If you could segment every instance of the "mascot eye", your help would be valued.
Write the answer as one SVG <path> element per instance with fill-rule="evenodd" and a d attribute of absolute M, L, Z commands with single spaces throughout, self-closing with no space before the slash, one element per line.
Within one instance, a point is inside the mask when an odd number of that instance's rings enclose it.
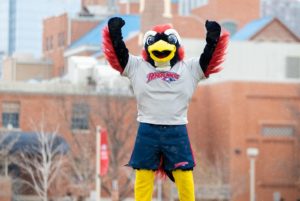
<path fill-rule="evenodd" d="M 147 37 L 146 42 L 147 45 L 152 45 L 155 41 L 155 40 L 154 36 L 151 36 L 151 35 Z"/>
<path fill-rule="evenodd" d="M 178 40 L 176 36 L 173 34 L 172 34 L 168 36 L 168 41 L 170 44 L 174 44 L 175 45 L 176 44 Z"/>

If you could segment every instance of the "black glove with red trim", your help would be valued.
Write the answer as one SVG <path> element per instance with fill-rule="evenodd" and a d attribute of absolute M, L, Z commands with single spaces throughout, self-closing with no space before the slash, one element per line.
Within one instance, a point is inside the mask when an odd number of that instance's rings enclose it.
<path fill-rule="evenodd" d="M 207 31 L 206 38 L 207 43 L 212 44 L 216 44 L 218 41 L 220 37 L 221 31 L 221 26 L 215 21 L 210 21 L 206 20 L 205 26 Z"/>

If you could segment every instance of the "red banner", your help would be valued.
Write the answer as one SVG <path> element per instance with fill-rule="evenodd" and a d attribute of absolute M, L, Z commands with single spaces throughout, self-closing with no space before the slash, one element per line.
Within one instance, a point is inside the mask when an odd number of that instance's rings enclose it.
<path fill-rule="evenodd" d="M 107 174 L 109 166 L 109 158 L 108 145 L 108 141 L 107 130 L 105 129 L 101 129 L 101 133 L 100 131 L 101 137 L 100 154 L 100 176 L 103 176 Z"/>

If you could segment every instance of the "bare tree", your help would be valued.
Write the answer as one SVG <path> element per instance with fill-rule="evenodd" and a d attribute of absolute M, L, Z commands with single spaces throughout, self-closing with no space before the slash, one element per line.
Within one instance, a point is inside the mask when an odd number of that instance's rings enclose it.
<path fill-rule="evenodd" d="M 95 181 L 95 174 L 96 170 L 95 163 L 95 156 L 96 152 L 95 141 L 96 137 L 95 134 L 96 126 L 90 112 L 86 115 L 88 126 L 84 129 L 72 129 L 73 114 L 72 109 L 74 103 L 78 106 L 88 106 L 91 110 L 89 99 L 87 96 L 82 95 L 72 99 L 71 106 L 67 97 L 63 96 L 58 96 L 57 100 L 54 104 L 58 109 L 59 118 L 62 118 L 61 127 L 62 128 L 69 131 L 71 126 L 71 134 L 69 137 L 69 141 L 71 145 L 68 155 L 68 163 L 67 161 L 68 170 L 63 177 L 68 180 L 68 187 L 73 190 L 76 189 L 77 193 L 85 197 L 92 189 L 93 185 Z"/>
<path fill-rule="evenodd" d="M 71 149 L 71 151 L 68 155 L 68 162 L 70 166 L 70 170 L 67 174 L 66 176 L 68 177 L 72 187 L 76 189 L 80 189 L 84 194 L 92 189 L 91 188 L 91 184 L 94 183 L 95 179 L 95 171 L 96 171 L 94 158 L 96 153 L 94 143 L 96 142 L 93 140 L 94 136 L 89 135 L 85 137 L 87 138 L 87 139 L 81 142 L 79 138 L 74 138 L 75 145 L 77 148 L 77 150 Z"/>
<path fill-rule="evenodd" d="M 97 112 L 103 122 L 103 126 L 107 128 L 108 134 L 110 156 L 109 154 L 110 164 L 109 171 L 107 176 L 103 178 L 102 188 L 111 195 L 113 193 L 117 194 L 117 199 L 122 200 L 126 198 L 133 190 L 133 172 L 131 168 L 123 167 L 127 163 L 133 148 L 132 142 L 134 142 L 137 124 L 135 119 L 136 115 L 136 109 L 135 102 L 132 96 L 118 92 L 114 91 L 114 94 L 108 94 L 100 98 L 100 107 Z"/>
<path fill-rule="evenodd" d="M 19 168 L 20 168 L 24 178 L 18 178 L 18 182 L 22 183 L 27 186 L 31 187 L 40 198 L 44 201 L 48 201 L 48 192 L 51 186 L 57 178 L 61 171 L 63 166 L 63 155 L 66 150 L 65 146 L 57 135 L 57 130 L 50 133 L 46 133 L 44 128 L 44 124 L 42 122 L 36 132 L 36 141 L 29 147 L 24 148 L 21 152 L 16 155 L 14 161 Z"/>
<path fill-rule="evenodd" d="M 229 180 L 229 156 L 224 152 L 220 151 L 219 153 L 214 154 L 214 159 L 210 159 L 196 151 L 196 157 L 201 160 L 201 164 L 197 169 L 196 167 L 194 172 L 195 176 L 195 182 L 197 186 L 196 191 L 199 196 L 203 198 L 203 196 L 209 196 L 209 199 L 220 200 L 232 199 L 237 196 L 240 195 L 246 191 L 246 186 L 245 184 L 246 180 L 246 176 L 235 177 L 239 179 Z"/>
<path fill-rule="evenodd" d="M 293 131 L 292 133 L 297 140 L 299 140 L 300 138 L 300 110 L 298 101 L 300 97 L 300 86 L 298 86 L 297 89 L 295 99 L 287 100 L 284 104 L 284 105 L 290 113 L 293 120 L 292 124 L 291 124 Z M 291 176 L 296 180 L 295 183 L 300 183 L 300 162 L 297 160 L 293 160 L 288 162 L 285 167 L 281 165 L 287 172 L 289 168 L 291 171 L 292 172 Z M 286 162 L 284 160 L 283 164 L 284 166 Z"/>
<path fill-rule="evenodd" d="M 101 186 L 106 195 L 113 196 L 117 195 L 118 199 L 122 200 L 128 196 L 133 190 L 133 173 L 132 169 L 124 166 L 128 161 L 132 150 L 132 142 L 134 141 L 136 129 L 136 108 L 134 100 L 130 94 L 128 88 L 123 86 L 119 88 L 114 85 L 113 88 L 101 85 L 96 94 L 94 90 L 91 94 L 76 96 L 72 101 L 73 106 L 70 107 L 70 101 L 66 98 L 62 96 L 58 98 L 57 104 L 60 109 L 58 110 L 63 120 L 63 125 L 68 129 L 72 123 L 73 116 L 71 108 L 75 105 L 87 105 L 90 110 L 88 117 L 89 124 L 88 129 L 78 129 L 72 131 L 73 135 L 70 136 L 72 146 L 70 150 L 69 159 L 70 170 L 66 176 L 69 179 L 72 189 L 77 189 L 80 194 L 85 194 L 92 190 L 95 179 L 96 169 L 95 165 L 96 151 L 96 126 L 99 125 L 103 128 L 106 128 L 108 133 L 109 158 L 110 162 L 108 174 L 102 177 L 101 181 Z"/>
<path fill-rule="evenodd" d="M 11 152 L 14 145 L 17 142 L 18 138 L 19 137 L 13 138 L 15 139 L 10 138 L 9 133 L 7 132 L 2 132 L 4 133 L 0 133 L 0 164 L 3 168 L 2 170 L 0 167 L 0 175 L 3 174 L 6 176 L 8 176 L 8 165 L 9 165 L 11 161 L 10 152 Z M 1 164 L 2 161 L 5 164 Z"/>

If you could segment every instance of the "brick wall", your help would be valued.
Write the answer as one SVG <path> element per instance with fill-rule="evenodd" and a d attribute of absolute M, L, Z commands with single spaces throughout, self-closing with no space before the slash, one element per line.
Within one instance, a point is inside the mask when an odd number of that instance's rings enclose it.
<path fill-rule="evenodd" d="M 258 200 L 272 200 L 273 192 L 280 192 L 287 201 L 297 200 L 300 196 L 298 183 L 299 179 L 297 169 L 300 162 L 300 149 L 298 141 L 300 120 L 295 116 L 300 110 L 299 88 L 298 84 L 269 83 L 241 82 L 223 82 L 214 84 L 200 84 L 190 103 L 188 131 L 195 154 L 198 166 L 197 167 L 205 165 L 203 161 L 199 161 L 198 153 L 207 155 L 212 161 L 220 157 L 225 160 L 222 164 L 225 168 L 223 174 L 225 181 L 231 184 L 234 196 L 233 201 L 247 201 L 249 197 L 249 160 L 246 154 L 247 147 L 257 147 L 260 152 L 257 158 L 256 169 L 256 187 Z M 87 134 L 76 134 L 70 130 L 70 123 L 72 111 L 72 103 L 80 101 L 91 104 L 91 121 L 94 125 L 102 122 L 101 117 L 98 112 L 104 100 L 99 97 L 93 96 L 21 93 L 0 93 L 0 103 L 9 101 L 20 102 L 20 125 L 22 130 L 31 131 L 31 121 L 38 121 L 44 114 L 44 120 L 48 122 L 46 127 L 55 129 L 59 121 L 59 130 L 71 145 L 75 136 L 83 143 L 87 138 Z M 295 131 L 292 136 L 286 136 L 282 134 L 265 136 L 262 131 L 263 126 L 291 126 Z M 132 150 L 135 134 L 133 133 L 126 145 Z M 136 109 L 133 109 L 127 118 L 136 118 Z M 135 108 L 134 100 L 131 105 Z M 94 132 L 92 126 L 90 132 Z M 206 181 L 201 181 L 204 185 Z"/>
<path fill-rule="evenodd" d="M 99 21 L 97 20 L 90 21 L 88 20 L 73 19 L 71 23 L 71 37 L 70 41 L 71 43 L 77 40 L 87 33 L 90 30 L 94 28 L 98 25 Z"/>
<path fill-rule="evenodd" d="M 49 58 L 53 61 L 53 63 L 52 76 L 56 76 L 61 75 L 64 69 L 64 60 L 63 56 L 64 50 L 67 46 L 69 41 L 68 34 L 68 28 L 69 26 L 68 21 L 68 17 L 67 13 L 62 15 L 53 17 L 44 20 L 43 27 L 43 51 L 44 57 Z"/>
<path fill-rule="evenodd" d="M 73 42 L 77 40 L 97 25 L 99 22 L 98 20 L 88 19 L 79 19 L 81 18 L 70 19 L 67 14 L 63 14 L 63 15 L 52 17 L 45 20 L 43 26 L 43 52 L 45 57 L 50 58 L 53 62 L 53 66 L 52 75 L 53 77 L 62 75 L 66 71 L 65 67 L 64 52 L 67 47 Z M 49 40 L 51 44 L 49 48 Z"/>
<path fill-rule="evenodd" d="M 119 3 L 119 13 L 122 14 L 129 14 L 127 13 L 134 14 L 140 14 L 140 6 L 139 2 L 133 2 L 128 4 L 127 1 L 125 4 L 125 2 L 123 3 Z"/>
<path fill-rule="evenodd" d="M 242 0 L 244 1 L 236 0 L 210 0 L 208 4 L 202 7 L 200 7 L 194 10 L 192 14 L 196 15 L 201 18 L 205 20 L 207 19 L 220 21 L 221 22 L 227 20 L 232 20 L 237 23 L 239 29 L 240 28 L 241 28 L 245 25 L 251 21 L 260 17 L 260 0 Z"/>
<path fill-rule="evenodd" d="M 107 4 L 107 0 L 82 0 L 82 6 L 95 5 L 106 5 Z"/>
<path fill-rule="evenodd" d="M 164 1 L 158 1 L 160 0 L 152 1 L 145 0 L 145 9 L 142 14 L 142 33 L 148 30 L 154 25 L 166 23 L 172 23 L 175 29 L 180 33 L 181 37 L 192 38 L 204 38 L 206 33 L 205 28 L 205 20 L 215 20 L 221 23 L 223 22 L 230 21 L 236 23 L 238 30 L 251 21 L 260 17 L 260 0 L 248 0 L 244 1 L 234 0 L 212 0 L 208 1 L 208 4 L 195 9 L 192 12 L 189 16 L 178 16 L 178 4 L 171 4 L 171 8 L 173 17 L 171 18 L 166 18 L 162 16 L 164 9 Z"/>
<path fill-rule="evenodd" d="M 190 134 L 194 139 L 192 141 L 200 151 L 205 153 L 214 161 L 216 154 L 222 155 L 224 159 L 227 157 L 228 175 L 225 175 L 231 184 L 234 201 L 247 201 L 249 198 L 249 160 L 246 153 L 247 148 L 251 147 L 255 147 L 259 149 L 259 154 L 256 161 L 256 182 L 257 200 L 273 200 L 273 193 L 280 192 L 283 198 L 288 201 L 298 200 L 300 196 L 297 185 L 299 180 L 297 168 L 300 162 L 298 139 L 299 135 L 298 131 L 300 122 L 295 114 L 300 111 L 299 91 L 300 87 L 296 84 L 253 83 L 241 82 L 225 82 L 221 83 L 208 85 L 201 85 L 198 89 L 192 101 L 189 114 L 190 120 Z M 291 136 L 285 136 L 286 133 L 274 130 L 267 136 L 262 133 L 263 126 L 268 126 L 272 128 L 290 127 L 294 129 L 294 134 Z"/>
<path fill-rule="evenodd" d="M 299 42 L 300 40 L 297 36 L 292 33 L 287 27 L 282 24 L 279 20 L 275 19 L 268 25 L 255 35 L 251 38 L 251 40 L 258 41 L 271 41 L 290 42 Z"/>

